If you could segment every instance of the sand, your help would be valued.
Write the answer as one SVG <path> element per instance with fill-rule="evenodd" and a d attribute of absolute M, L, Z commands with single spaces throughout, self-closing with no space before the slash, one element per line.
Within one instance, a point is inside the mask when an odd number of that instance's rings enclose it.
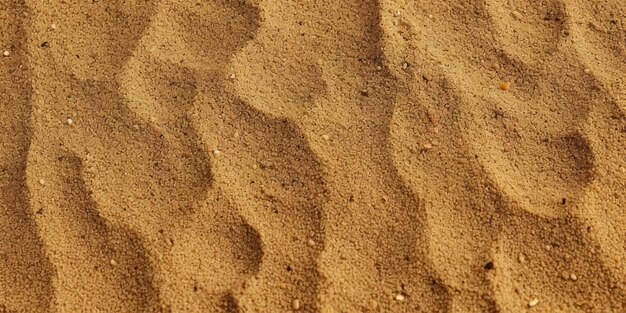
<path fill-rule="evenodd" d="M 0 312 L 626 312 L 626 2 L 619 0 L 475 1 L 197 0 L 68 0 L 62 1 L 0 0 Z"/>

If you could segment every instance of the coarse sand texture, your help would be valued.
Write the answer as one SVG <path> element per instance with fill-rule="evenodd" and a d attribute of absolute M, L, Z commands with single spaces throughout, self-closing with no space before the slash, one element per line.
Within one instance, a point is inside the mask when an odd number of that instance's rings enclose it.
<path fill-rule="evenodd" d="M 360 0 L 0 0 L 0 313 L 147 312 L 321 312 L 514 312 L 626 312 L 626 0 Z"/>

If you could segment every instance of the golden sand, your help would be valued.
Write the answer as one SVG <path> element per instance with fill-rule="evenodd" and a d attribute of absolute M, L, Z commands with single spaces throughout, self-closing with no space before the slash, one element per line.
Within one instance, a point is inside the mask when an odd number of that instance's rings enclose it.
<path fill-rule="evenodd" d="M 0 312 L 626 312 L 626 2 L 621 0 L 474 1 L 202 0 L 68 0 L 62 1 L 0 0 Z"/>

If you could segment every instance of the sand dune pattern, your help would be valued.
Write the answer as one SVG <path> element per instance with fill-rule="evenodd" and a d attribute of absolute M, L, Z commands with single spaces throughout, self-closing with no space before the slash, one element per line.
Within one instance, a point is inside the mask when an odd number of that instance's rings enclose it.
<path fill-rule="evenodd" d="M 227 0 L 63 1 L 1 0 L 0 5 L 0 72 L 4 80 L 0 85 L 0 312 L 527 312 L 625 312 L 626 306 L 626 3 L 618 0 L 588 1 L 433 1 Z"/>

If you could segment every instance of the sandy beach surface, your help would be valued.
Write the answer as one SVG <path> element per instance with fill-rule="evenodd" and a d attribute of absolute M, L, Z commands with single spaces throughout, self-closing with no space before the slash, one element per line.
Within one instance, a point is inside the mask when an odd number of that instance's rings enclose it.
<path fill-rule="evenodd" d="M 626 312 L 626 1 L 618 0 L 448 0 L 444 1 L 386 0 L 54 0 L 0 0 L 0 312 L 552 312 Z"/>

